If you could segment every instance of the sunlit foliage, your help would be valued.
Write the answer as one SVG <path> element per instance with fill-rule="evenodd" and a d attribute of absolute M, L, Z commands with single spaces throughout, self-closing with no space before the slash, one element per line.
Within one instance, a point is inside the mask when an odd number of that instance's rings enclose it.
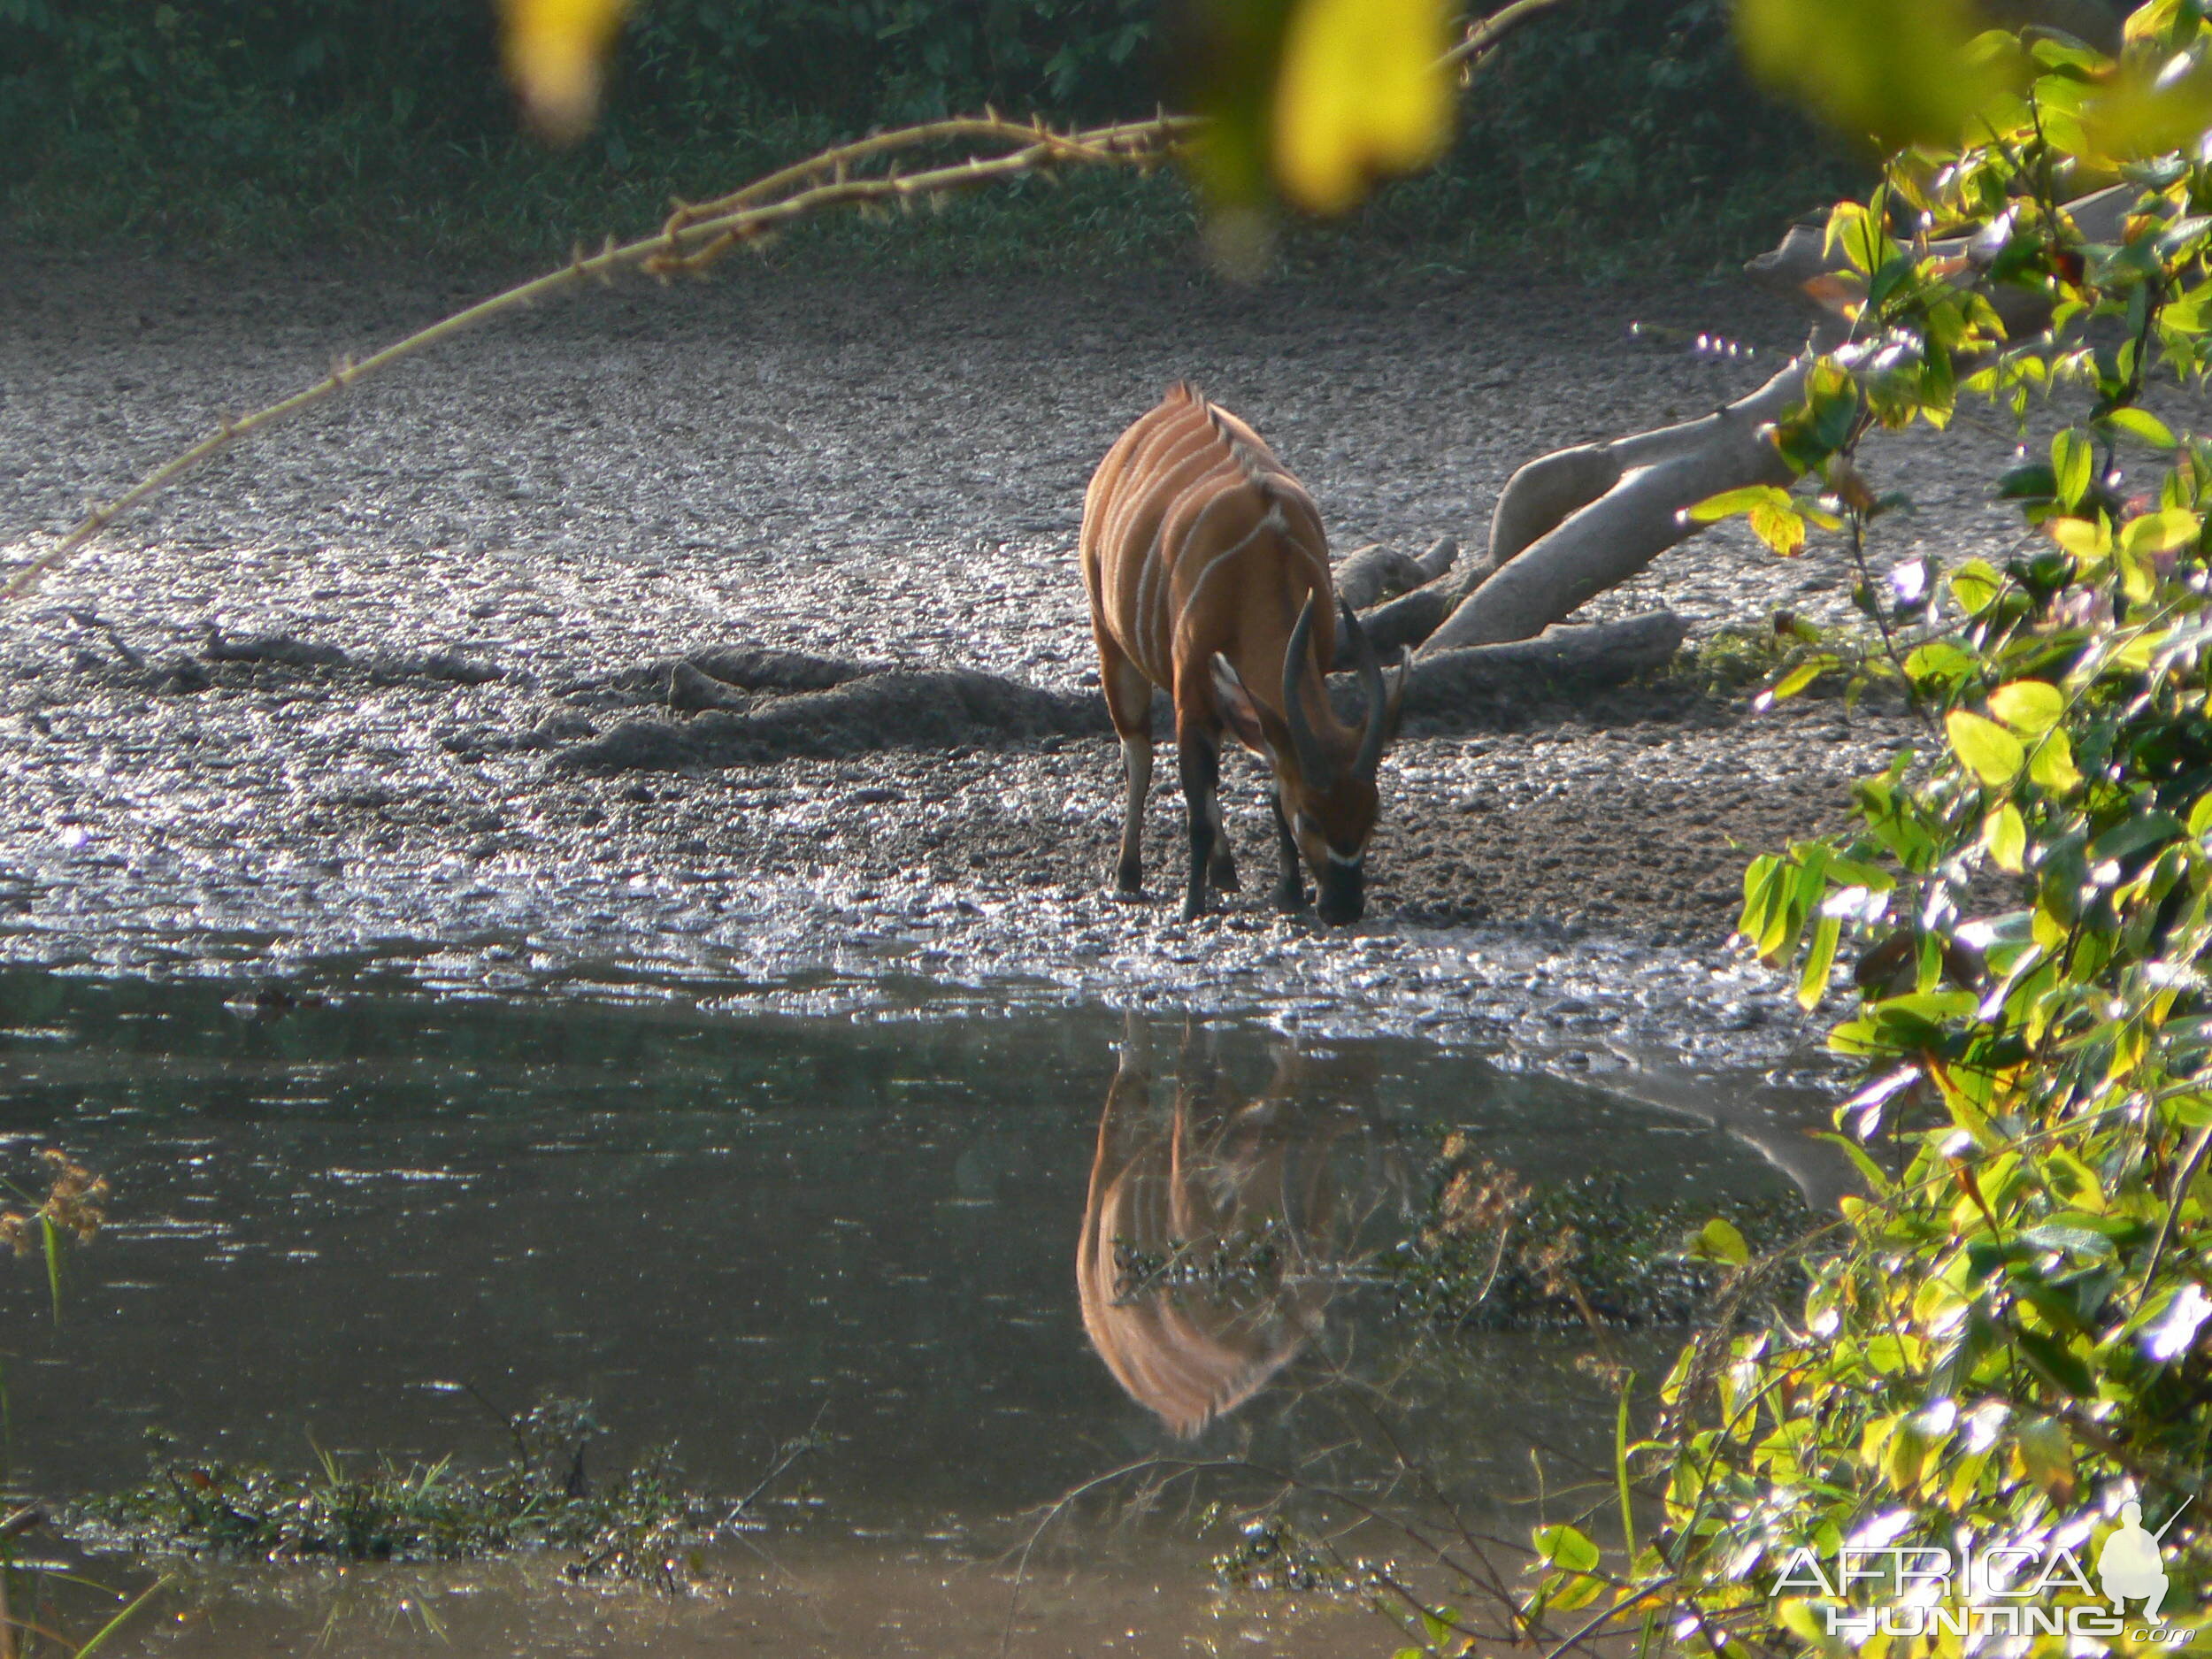
<path fill-rule="evenodd" d="M 1865 1189 L 1807 1261 L 1810 1289 L 1790 1316 L 1693 1347 L 1670 1379 L 1662 1427 L 1631 1459 L 1663 1486 L 1665 1526 L 1612 1571 L 1586 1527 L 1550 1530 L 1540 1604 L 1602 1609 L 1689 1650 L 1856 1649 L 1831 1620 L 1901 1600 L 1893 1575 L 1819 1589 L 1777 1579 L 1801 1548 L 1832 1567 L 1844 1545 L 2096 1554 L 2131 1501 L 2163 1535 L 2168 1631 L 2202 1631 L 2212 1538 L 2199 1502 L 2211 1437 L 2212 1005 L 2212 442 L 2175 427 L 2173 388 L 2200 389 L 2212 357 L 2212 171 L 2188 153 L 2133 157 L 2114 135 L 2148 130 L 2136 119 L 2101 120 L 2140 88 L 2185 88 L 2212 35 L 2193 5 L 2158 0 L 2137 15 L 2122 65 L 2063 39 L 2032 42 L 2033 77 L 1966 150 L 1906 153 L 1871 199 L 1834 211 L 1828 242 L 1848 260 L 1854 341 L 1810 367 L 1804 407 L 1775 434 L 1804 483 L 1708 503 L 1708 516 L 1745 511 L 1778 553 L 1839 533 L 1859 565 L 1864 641 L 1804 634 L 1769 695 L 1798 695 L 1828 675 L 1919 710 L 1925 736 L 1856 789 L 1855 828 L 1756 860 L 1747 873 L 1740 934 L 1767 961 L 1793 967 L 1809 1008 L 1841 991 L 1852 1003 L 1830 1041 L 1867 1071 L 1838 1121 Z M 1872 488 L 1857 452 L 1872 427 L 1945 426 L 1970 403 L 2018 425 L 2026 447 L 1993 486 L 2022 514 L 2019 551 L 1937 574 L 1923 558 L 1873 567 L 1900 499 Z M 2129 197 L 2109 239 L 2088 240 L 2065 201 L 2115 175 Z M 1977 1644 L 1934 1622 L 1926 1633 L 1878 1636 L 1869 1652 L 1950 1654 Z M 1928 234 L 1979 230 L 1969 256 L 1926 245 Z M 2072 1638 L 2040 1633 L 2008 1649 L 2065 1652 Z M 2061 1585 L 2039 1607 L 2097 1599 Z"/>

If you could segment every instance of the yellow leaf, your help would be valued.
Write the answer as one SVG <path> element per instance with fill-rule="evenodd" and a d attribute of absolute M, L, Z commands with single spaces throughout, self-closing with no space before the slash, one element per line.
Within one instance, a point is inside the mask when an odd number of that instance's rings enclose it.
<path fill-rule="evenodd" d="M 2123 534 L 2123 547 L 2131 557 L 2163 553 L 2194 544 L 2201 524 L 2197 513 L 2183 508 L 2170 508 L 2143 515 L 2129 522 Z"/>
<path fill-rule="evenodd" d="M 2074 154 L 2093 160 L 2139 158 L 2189 145 L 2212 119 L 2212 69 L 2200 59 L 2176 58 L 2162 65 L 2154 61 L 2131 63 L 2121 69 L 2083 111 L 2083 126 Z"/>
<path fill-rule="evenodd" d="M 2026 757 L 2020 742 L 2004 727 L 1986 718 L 1962 710 L 1954 710 L 1945 718 L 1951 748 L 1983 783 L 1993 787 L 2006 786 L 2017 775 Z"/>
<path fill-rule="evenodd" d="M 571 143 L 588 132 L 596 118 L 604 61 L 618 28 L 626 0 L 501 0 L 504 63 L 531 123 L 551 142 Z"/>
<path fill-rule="evenodd" d="M 1418 171 L 1441 157 L 1448 139 L 1453 92 L 1450 70 L 1443 64 L 1453 10 L 1440 0 L 1302 0 L 1286 27 L 1275 96 L 1272 138 L 1274 168 L 1286 197 L 1311 211 L 1338 214 L 1357 204 L 1376 176 Z"/>
<path fill-rule="evenodd" d="M 1805 542 L 1805 518 L 1793 508 L 1788 496 L 1777 490 L 1780 503 L 1768 503 L 1752 507 L 1748 515 L 1749 526 L 1774 551 L 1784 557 L 1793 557 L 1802 549 Z"/>
<path fill-rule="evenodd" d="M 2043 527 L 2055 541 L 2077 558 L 2093 564 L 2100 562 L 2109 552 L 2111 544 L 2108 523 L 2101 518 L 2095 520 L 2062 517 L 2047 520 Z"/>
<path fill-rule="evenodd" d="M 2043 738 L 2028 763 L 2031 780 L 2052 795 L 2062 797 L 2071 794 L 2083 781 L 2073 758 L 2068 736 L 2062 729 L 2052 729 Z"/>
<path fill-rule="evenodd" d="M 1998 687 L 1988 698 L 1992 713 L 2019 735 L 2032 739 L 2039 736 L 2056 724 L 2063 711 L 2064 697 L 2057 687 L 2042 680 L 2012 681 Z"/>
<path fill-rule="evenodd" d="M 1983 826 L 1983 840 L 1995 863 L 2008 872 L 2019 873 L 2024 868 L 2025 833 L 2024 819 L 2016 806 L 2008 803 L 1985 818 Z"/>

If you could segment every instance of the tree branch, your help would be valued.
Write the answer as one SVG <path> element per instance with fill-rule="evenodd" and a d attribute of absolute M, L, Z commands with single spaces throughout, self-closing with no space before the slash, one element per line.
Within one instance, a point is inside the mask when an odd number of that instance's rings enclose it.
<path fill-rule="evenodd" d="M 634 268 L 658 277 L 699 273 L 739 246 L 757 243 L 785 226 L 832 208 L 911 204 L 967 188 L 1074 165 L 1157 166 L 1196 125 L 1194 117 L 1165 116 L 1064 134 L 992 116 L 933 121 L 831 149 L 710 203 L 680 204 L 657 234 L 587 256 L 580 250 L 568 264 L 448 317 L 356 363 L 342 359 L 324 379 L 248 416 L 221 421 L 212 432 L 108 503 L 95 505 L 57 544 L 15 572 L 0 589 L 0 603 L 18 597 L 124 514 L 234 442 L 482 322 L 590 280 L 607 282 L 618 272 Z M 907 151 L 956 142 L 1009 145 L 1004 153 L 915 173 L 854 176 L 853 168 Z"/>

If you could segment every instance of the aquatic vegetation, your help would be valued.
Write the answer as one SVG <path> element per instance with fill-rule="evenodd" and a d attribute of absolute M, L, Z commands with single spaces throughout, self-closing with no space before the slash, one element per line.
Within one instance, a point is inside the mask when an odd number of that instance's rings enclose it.
<path fill-rule="evenodd" d="M 110 1183 L 59 1149 L 49 1148 L 36 1155 L 46 1173 L 46 1191 L 35 1200 L 31 1192 L 11 1182 L 1 1183 L 32 1209 L 0 1211 L 0 1240 L 21 1258 L 38 1252 L 43 1259 L 55 1323 L 61 1320 L 64 1262 L 69 1248 L 90 1243 L 105 1223 Z M 16 1609 L 41 1609 L 45 1573 L 18 1564 L 18 1540 L 47 1526 L 50 1517 L 38 1503 L 23 1503 L 0 1519 L 0 1659 L 27 1659 L 49 1647 L 67 1659 L 86 1659 L 101 1649 L 168 1585 L 165 1577 L 135 1592 L 110 1592 L 122 1606 L 81 1642 L 70 1640 L 38 1619 L 19 1617 Z M 9 1479 L 13 1455 L 12 1413 L 7 1369 L 0 1364 L 0 1479 Z"/>
<path fill-rule="evenodd" d="M 55 1322 L 61 1319 L 63 1262 L 69 1246 L 88 1244 L 103 1225 L 110 1191 L 107 1179 L 85 1169 L 60 1150 L 47 1148 L 37 1156 L 47 1171 L 48 1191 L 28 1210 L 0 1210 L 0 1246 L 10 1248 L 18 1257 L 41 1252 L 45 1263 Z M 28 1204 L 30 1194 L 9 1183 L 9 1188 Z"/>
<path fill-rule="evenodd" d="M 1701 1234 L 1715 1220 L 1762 1249 L 1783 1248 L 1820 1225 L 1794 1199 L 1636 1201 L 1626 1194 L 1618 1174 L 1591 1174 L 1572 1181 L 1530 1185 L 1475 1152 L 1470 1138 L 1455 1133 L 1445 1139 L 1432 1174 L 1428 1208 L 1419 1231 L 1376 1259 L 1373 1271 L 1394 1294 L 1399 1311 L 1453 1329 L 1636 1327 L 1687 1324 L 1709 1317 L 1731 1273 Z"/>
<path fill-rule="evenodd" d="M 587 1473 L 587 1450 L 600 1431 L 588 1403 L 550 1393 L 504 1422 L 511 1447 L 505 1463 L 487 1471 L 466 1470 L 449 1456 L 428 1463 L 376 1457 L 357 1468 L 317 1447 L 313 1466 L 298 1472 L 192 1456 L 165 1433 L 153 1436 L 151 1476 L 134 1490 L 87 1502 L 72 1516 L 72 1529 L 90 1540 L 154 1553 L 204 1553 L 275 1560 L 452 1560 L 534 1549 L 576 1552 L 565 1571 L 572 1578 L 643 1581 L 671 1590 L 692 1586 L 704 1577 L 697 1548 L 715 1534 L 745 1525 L 751 1501 L 812 1446 L 810 1439 L 783 1447 L 766 1478 L 744 1499 L 717 1502 L 687 1488 L 672 1448 L 656 1448 L 611 1483 L 597 1484 Z"/>

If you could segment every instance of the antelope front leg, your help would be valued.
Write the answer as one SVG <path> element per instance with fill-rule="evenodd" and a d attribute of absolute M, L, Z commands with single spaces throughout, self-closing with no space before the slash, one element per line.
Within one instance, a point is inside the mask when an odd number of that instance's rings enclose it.
<path fill-rule="evenodd" d="M 1274 895 L 1277 905 L 1286 911 L 1297 911 L 1307 908 L 1308 897 L 1302 876 L 1299 852 L 1279 790 L 1271 796 L 1278 837 L 1280 872 Z"/>
<path fill-rule="evenodd" d="M 1223 842 L 1217 792 L 1219 769 L 1217 741 L 1213 736 L 1187 729 L 1179 733 L 1179 766 L 1187 810 L 1190 855 L 1188 882 L 1183 913 L 1184 920 L 1194 919 L 1205 910 L 1209 876 L 1217 858 L 1217 847 Z"/>
<path fill-rule="evenodd" d="M 1143 814 L 1153 772 L 1153 741 L 1148 730 L 1123 735 L 1121 741 L 1126 782 L 1125 816 L 1117 869 L 1117 890 L 1124 896 L 1141 896 L 1142 888 L 1141 850 Z"/>

